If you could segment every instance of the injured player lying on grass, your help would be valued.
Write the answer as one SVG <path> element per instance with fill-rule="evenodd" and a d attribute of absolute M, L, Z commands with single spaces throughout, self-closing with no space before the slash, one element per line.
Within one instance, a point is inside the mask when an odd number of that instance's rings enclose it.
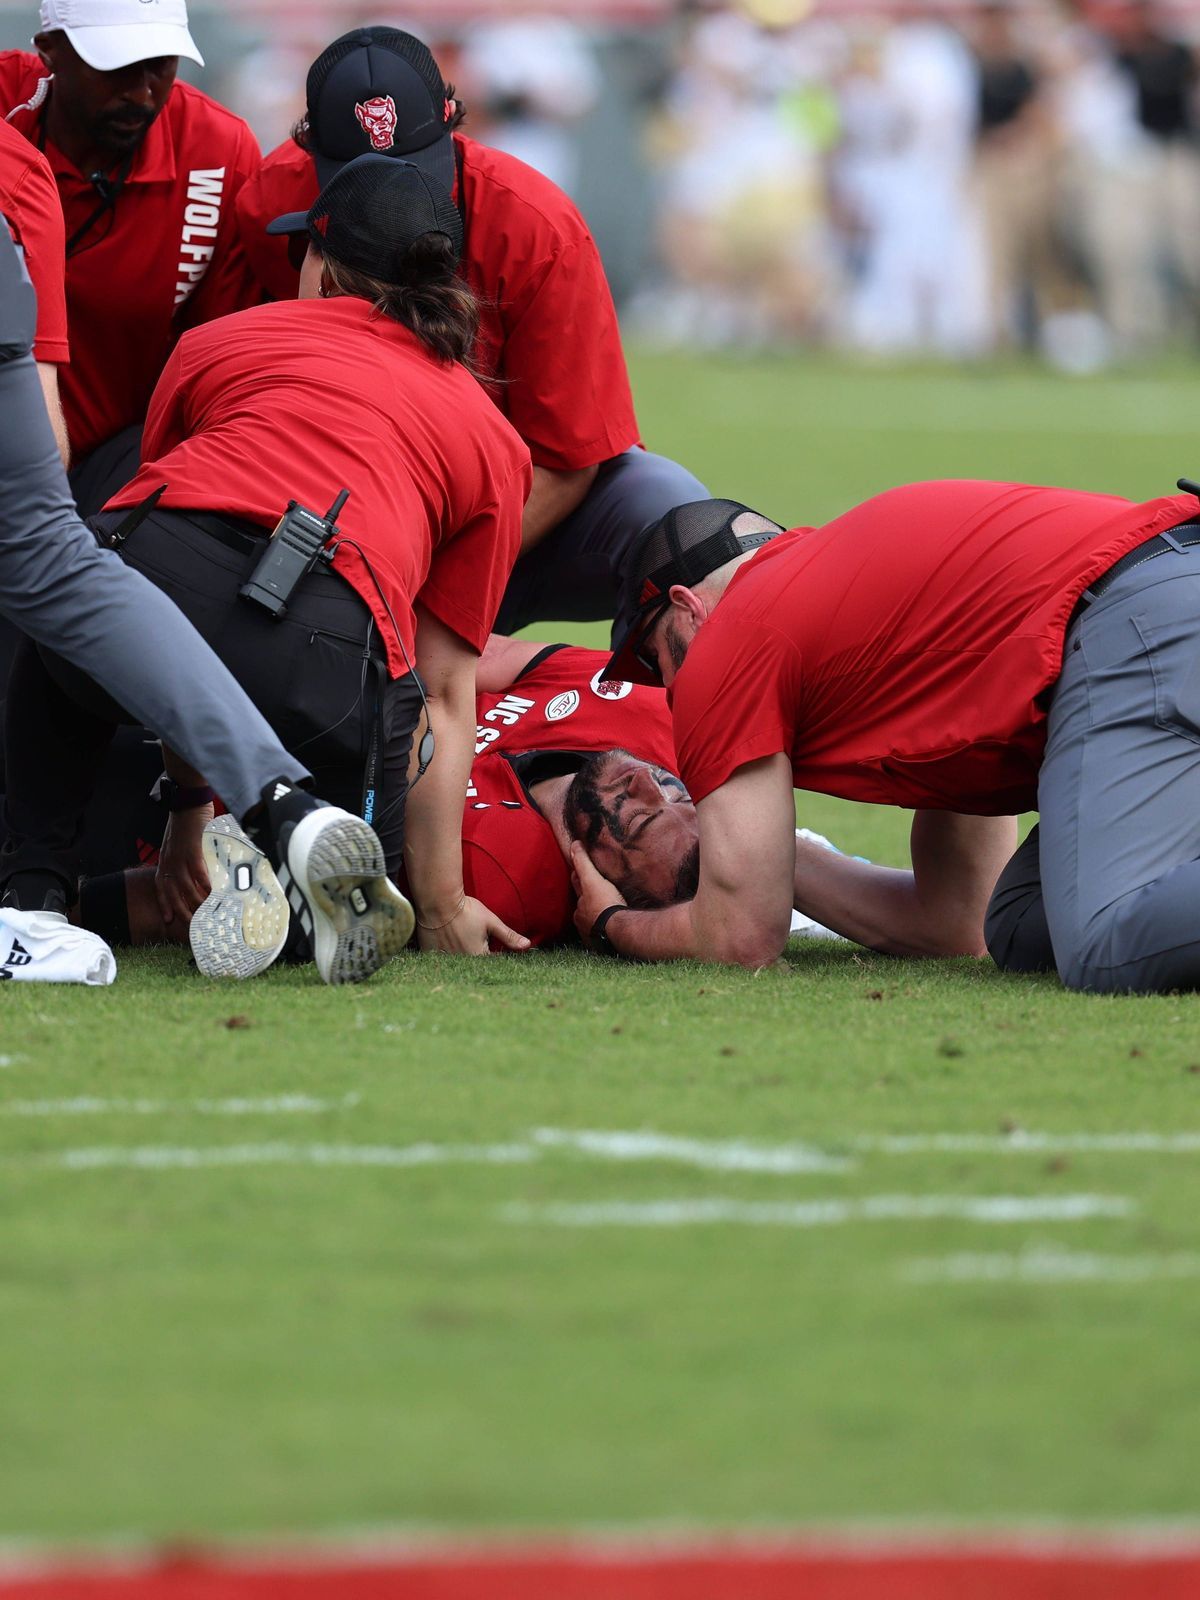
<path fill-rule="evenodd" d="M 464 887 L 536 946 L 574 940 L 570 852 L 573 839 L 582 842 L 631 903 L 653 908 L 691 897 L 699 874 L 698 829 L 694 807 L 675 771 L 669 712 L 663 690 L 604 679 L 605 652 L 494 637 L 478 664 L 476 755 L 465 803 L 462 832 Z M 143 866 L 87 884 L 81 903 L 84 920 L 112 943 L 184 942 L 187 929 L 161 920 L 154 884 L 154 867 Z M 826 937 L 828 931 L 798 914 L 795 931 Z"/>

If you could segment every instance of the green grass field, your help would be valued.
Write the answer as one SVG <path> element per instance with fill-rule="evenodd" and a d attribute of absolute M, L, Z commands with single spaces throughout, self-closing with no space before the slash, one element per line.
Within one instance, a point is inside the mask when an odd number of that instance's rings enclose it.
<path fill-rule="evenodd" d="M 339 1532 L 367 1528 L 770 1527 L 869 1521 L 984 1523 L 1195 1518 L 1200 1421 L 1194 1338 L 1200 1322 L 1200 1015 L 1195 998 L 1087 999 L 969 962 L 919 965 L 811 943 L 762 975 L 695 966 L 647 970 L 566 954 L 470 963 L 413 957 L 356 992 L 323 990 L 307 973 L 278 972 L 243 987 L 204 983 L 176 952 L 130 957 L 107 992 L 6 985 L 0 999 L 0 1538 L 61 1541 Z M 888 373 L 793 357 L 757 362 L 645 356 L 634 368 L 646 441 L 689 462 L 713 488 L 791 522 L 818 520 L 887 485 L 932 474 L 1026 478 L 1150 496 L 1200 468 L 1191 372 L 1072 382 L 1021 370 Z M 901 860 L 906 818 L 814 798 L 800 817 L 872 859 Z"/>

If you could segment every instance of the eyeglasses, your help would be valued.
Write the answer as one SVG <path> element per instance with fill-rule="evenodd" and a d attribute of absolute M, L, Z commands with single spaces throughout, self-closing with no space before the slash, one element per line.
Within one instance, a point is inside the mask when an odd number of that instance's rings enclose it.
<path fill-rule="evenodd" d="M 631 651 L 636 661 L 651 677 L 656 684 L 663 684 L 663 677 L 657 660 L 646 652 L 646 643 L 653 630 L 670 605 L 669 595 L 662 597 L 657 605 L 647 612 L 644 620 L 631 639 Z"/>

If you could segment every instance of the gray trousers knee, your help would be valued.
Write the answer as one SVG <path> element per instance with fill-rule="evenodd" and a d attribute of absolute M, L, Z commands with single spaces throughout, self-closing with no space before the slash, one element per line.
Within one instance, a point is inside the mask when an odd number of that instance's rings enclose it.
<path fill-rule="evenodd" d="M 628 546 L 640 531 L 677 505 L 708 498 L 708 491 L 690 471 L 670 459 L 635 448 L 602 464 L 587 496 L 572 514 L 516 563 L 494 627 L 498 633 L 512 633 L 534 621 L 583 621 L 616 618 L 615 630 L 623 633 L 630 619 L 620 615 Z"/>
<path fill-rule="evenodd" d="M 242 816 L 258 802 L 264 785 L 279 777 L 293 782 L 308 777 L 307 770 L 286 753 L 268 724 L 223 665 L 169 599 L 112 552 L 100 549 L 77 515 L 50 428 L 33 359 L 27 356 L 0 363 L 0 602 L 0 612 L 38 642 L 47 645 L 99 682 L 126 711 L 169 744 L 205 776 L 235 815 Z"/>
<path fill-rule="evenodd" d="M 1200 552 L 1191 550 L 1165 553 L 1123 574 L 1096 602 L 1084 608 L 1068 630 L 1063 668 L 1050 705 L 1047 746 L 1039 783 L 1040 835 L 1039 861 L 1046 922 L 1060 978 L 1071 988 L 1100 992 L 1153 992 L 1200 988 Z"/>

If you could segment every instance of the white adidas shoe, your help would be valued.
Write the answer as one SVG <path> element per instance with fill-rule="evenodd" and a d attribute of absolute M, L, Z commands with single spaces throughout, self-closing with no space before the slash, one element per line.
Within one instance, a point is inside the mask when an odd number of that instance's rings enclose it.
<path fill-rule="evenodd" d="M 308 938 L 320 976 L 330 985 L 363 981 L 405 948 L 416 923 L 411 905 L 386 875 L 383 849 L 374 831 L 364 820 L 334 806 L 315 803 L 293 822 L 290 818 L 274 829 L 273 854 L 277 854 L 277 873 L 293 911 Z"/>
<path fill-rule="evenodd" d="M 202 851 L 211 886 L 210 894 L 193 915 L 190 927 L 190 946 L 199 972 L 208 977 L 250 978 L 265 970 L 275 961 L 287 939 L 290 916 L 289 904 L 267 856 L 249 839 L 233 816 L 223 815 L 207 823 L 202 836 Z"/>

